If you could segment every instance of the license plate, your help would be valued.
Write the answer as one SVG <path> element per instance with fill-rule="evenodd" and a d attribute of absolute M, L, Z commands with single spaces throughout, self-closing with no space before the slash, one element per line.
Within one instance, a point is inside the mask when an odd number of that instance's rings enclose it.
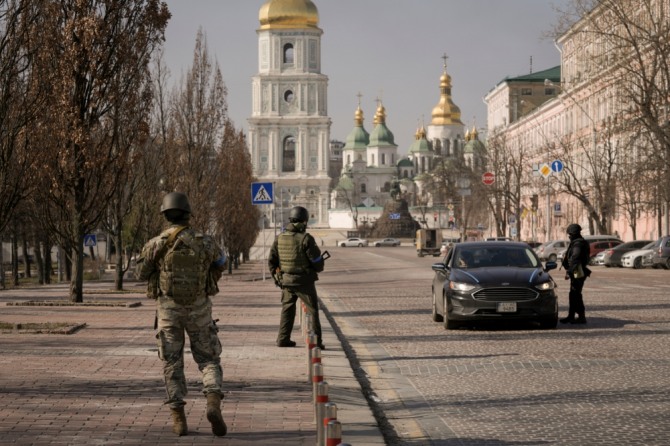
<path fill-rule="evenodd" d="M 517 311 L 517 303 L 515 302 L 501 302 L 497 303 L 497 312 L 502 313 L 512 313 Z"/>

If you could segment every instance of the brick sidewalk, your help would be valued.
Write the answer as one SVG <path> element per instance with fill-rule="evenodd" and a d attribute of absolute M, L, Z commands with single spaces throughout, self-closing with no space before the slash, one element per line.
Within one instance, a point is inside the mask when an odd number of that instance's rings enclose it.
<path fill-rule="evenodd" d="M 0 443 L 27 445 L 130 445 L 143 444 L 314 445 L 316 440 L 311 388 L 307 375 L 306 348 L 276 348 L 275 343 L 280 311 L 279 294 L 271 280 L 260 281 L 262 274 L 259 263 L 243 265 L 230 276 L 225 273 L 220 283 L 221 293 L 214 298 L 214 317 L 220 319 L 225 396 L 223 411 L 229 434 L 224 439 L 213 436 L 205 414 L 205 398 L 200 392 L 200 373 L 187 348 L 185 359 L 189 392 L 186 409 L 189 428 L 189 436 L 177 437 L 172 433 L 169 409 L 162 405 L 165 394 L 153 331 L 154 303 L 143 297 L 142 285 L 131 281 L 125 287 L 132 293 L 114 293 L 111 282 L 86 282 L 84 301 L 105 303 L 110 306 L 19 306 L 6 304 L 25 301 L 66 300 L 68 286 L 64 284 L 28 289 L 0 291 L 1 322 L 19 323 L 40 322 L 86 323 L 86 327 L 71 335 L 14 333 L 0 334 Z M 337 404 L 343 427 L 343 440 L 355 445 L 380 445 L 384 443 L 337 339 L 326 317 L 322 315 L 326 350 L 323 354 L 324 370 L 331 389 L 331 400 Z M 298 324 L 292 337 L 302 346 Z M 141 301 L 141 307 L 122 306 Z"/>

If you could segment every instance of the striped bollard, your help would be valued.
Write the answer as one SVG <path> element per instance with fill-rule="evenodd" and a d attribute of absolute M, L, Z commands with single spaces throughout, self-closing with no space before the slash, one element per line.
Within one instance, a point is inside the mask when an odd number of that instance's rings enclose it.
<path fill-rule="evenodd" d="M 318 446 L 325 446 L 327 440 L 326 435 L 327 426 L 329 422 L 333 420 L 337 420 L 337 406 L 334 402 L 329 402 L 324 404 L 324 413 L 322 423 L 323 429 L 322 434 L 319 438 Z"/>
<path fill-rule="evenodd" d="M 310 332 L 307 341 L 307 354 L 308 378 L 308 382 L 312 382 L 313 361 L 312 360 L 313 349 L 317 346 L 317 336 L 314 332 Z"/>
<path fill-rule="evenodd" d="M 312 365 L 312 372 L 313 394 L 313 402 L 316 403 L 317 389 L 317 384 L 324 381 L 323 372 L 323 365 L 320 363 L 316 363 Z"/>
<path fill-rule="evenodd" d="M 332 420 L 327 423 L 326 429 L 326 446 L 336 446 L 341 445 L 341 423 L 337 420 Z"/>
<path fill-rule="evenodd" d="M 329 398 L 328 395 L 328 383 L 324 381 L 318 383 L 316 387 L 317 391 L 316 400 L 315 410 L 317 430 L 317 446 L 325 446 L 321 439 L 324 439 L 324 426 L 322 421 L 324 417 L 325 413 L 325 404 L 328 403 Z"/>

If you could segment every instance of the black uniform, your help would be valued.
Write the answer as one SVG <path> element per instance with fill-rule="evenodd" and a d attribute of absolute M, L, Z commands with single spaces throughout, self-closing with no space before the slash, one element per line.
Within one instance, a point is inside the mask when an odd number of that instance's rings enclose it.
<path fill-rule="evenodd" d="M 567 318 L 560 320 L 564 323 L 568 322 L 585 323 L 585 309 L 582 292 L 586 278 L 590 275 L 591 271 L 587 268 L 590 258 L 590 247 L 587 241 L 579 234 L 570 234 L 570 244 L 566 251 L 562 264 L 570 280 L 569 303 L 569 309 Z M 576 272 L 581 268 L 582 273 L 580 277 L 575 277 Z M 575 315 L 579 316 L 575 320 Z"/>
<path fill-rule="evenodd" d="M 272 246 L 268 263 L 271 274 L 277 278 L 279 274 L 282 287 L 282 307 L 280 325 L 277 340 L 277 346 L 290 346 L 295 345 L 291 339 L 291 333 L 293 328 L 296 310 L 296 302 L 299 297 L 304 303 L 312 318 L 314 331 L 317 337 L 317 344 L 323 349 L 321 327 L 318 309 L 318 300 L 315 283 L 318 278 L 318 273 L 324 270 L 324 261 L 320 250 L 312 236 L 306 232 L 306 224 L 298 222 L 288 224 L 285 232 L 279 235 Z"/>

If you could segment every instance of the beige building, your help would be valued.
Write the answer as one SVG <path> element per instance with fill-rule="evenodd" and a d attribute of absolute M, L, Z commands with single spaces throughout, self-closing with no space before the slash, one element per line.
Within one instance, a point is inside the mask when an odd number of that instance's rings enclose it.
<path fill-rule="evenodd" d="M 634 57 L 628 61 L 608 30 L 616 29 L 608 10 L 598 7 L 574 25 L 556 41 L 561 54 L 561 66 L 546 71 L 501 81 L 485 98 L 488 108 L 489 150 L 506 148 L 524 163 L 521 185 L 520 240 L 541 240 L 563 238 L 565 227 L 572 222 L 579 223 L 587 233 L 610 233 L 619 235 L 623 240 L 656 238 L 668 232 L 667 200 L 664 207 L 658 197 L 663 194 L 662 186 L 656 189 L 654 185 L 659 183 L 658 171 L 654 172 L 652 159 L 660 159 L 651 142 L 654 138 L 645 128 L 645 122 L 631 86 L 640 80 L 635 78 Z M 638 2 L 614 2 L 627 9 L 626 20 L 639 20 L 644 26 L 663 21 L 659 9 L 638 10 Z M 670 6 L 668 0 L 659 0 L 655 5 L 663 4 L 666 9 Z M 654 58 L 644 56 L 636 60 L 646 63 Z M 659 122 L 663 120 L 663 115 L 656 115 Z"/>

